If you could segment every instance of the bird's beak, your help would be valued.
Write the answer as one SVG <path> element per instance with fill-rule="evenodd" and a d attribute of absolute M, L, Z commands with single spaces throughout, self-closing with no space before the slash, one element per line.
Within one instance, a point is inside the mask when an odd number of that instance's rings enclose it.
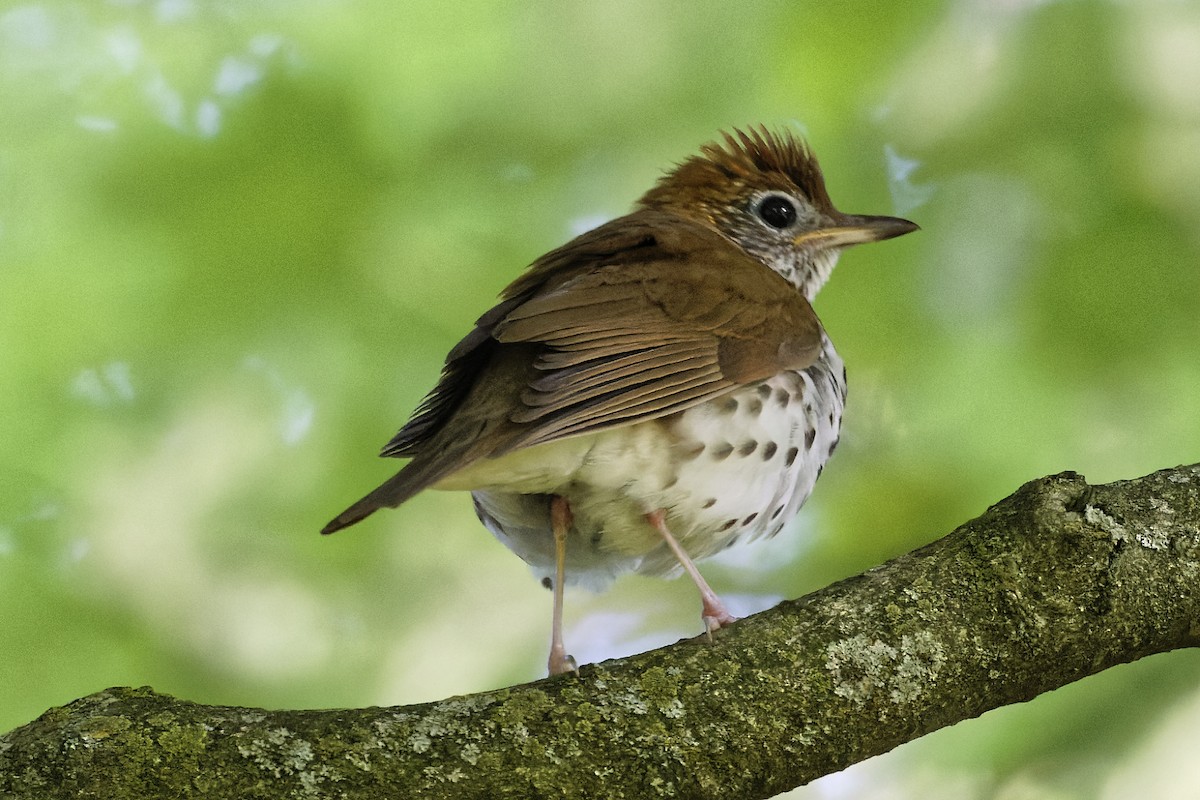
<path fill-rule="evenodd" d="M 802 233 L 793 239 L 796 246 L 814 246 L 822 249 L 851 246 L 857 244 L 880 241 L 896 237 L 918 230 L 920 226 L 910 221 L 898 217 L 839 214 L 835 218 L 833 225 Z"/>

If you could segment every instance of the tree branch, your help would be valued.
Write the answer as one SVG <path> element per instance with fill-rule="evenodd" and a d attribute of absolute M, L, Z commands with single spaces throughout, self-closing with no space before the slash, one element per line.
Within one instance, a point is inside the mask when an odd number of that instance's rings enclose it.
<path fill-rule="evenodd" d="M 197 705 L 142 689 L 111 689 L 79 700 L 0 737 L 0 796 L 18 798 L 280 798 L 335 797 L 523 798 L 768 797 L 843 768 L 930 732 L 1150 654 L 1196 645 L 1200 636 L 1200 464 L 1156 473 L 1136 480 L 1091 487 L 1072 472 L 1035 480 L 943 539 L 860 575 L 742 621 L 717 633 L 713 646 L 700 637 L 642 655 L 584 667 L 575 675 L 418 706 L 319 711 L 278 711 Z"/>

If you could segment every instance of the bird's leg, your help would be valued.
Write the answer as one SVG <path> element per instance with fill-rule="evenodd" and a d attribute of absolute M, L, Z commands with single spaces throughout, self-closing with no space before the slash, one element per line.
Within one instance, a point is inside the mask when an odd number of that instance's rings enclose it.
<path fill-rule="evenodd" d="M 578 670 L 575 659 L 565 651 L 562 635 L 562 625 L 566 550 L 566 538 L 572 522 L 572 515 L 568 501 L 563 497 L 555 495 L 552 499 L 550 508 L 552 528 L 555 544 L 555 576 L 552 588 L 553 594 L 552 636 L 548 665 L 549 675 L 555 675 Z"/>
<path fill-rule="evenodd" d="M 645 515 L 648 521 L 661 536 L 698 588 L 702 602 L 702 617 L 706 631 L 710 638 L 712 632 L 737 620 L 725 607 L 719 596 L 711 589 L 691 559 L 671 533 L 666 523 L 665 511 L 660 509 Z"/>

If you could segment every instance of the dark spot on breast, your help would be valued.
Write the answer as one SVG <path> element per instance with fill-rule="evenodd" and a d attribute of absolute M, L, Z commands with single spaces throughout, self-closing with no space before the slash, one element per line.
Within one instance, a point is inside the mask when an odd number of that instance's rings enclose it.
<path fill-rule="evenodd" d="M 816 429 L 812 427 L 808 427 L 805 433 L 805 449 L 807 450 L 811 448 L 814 442 L 816 433 Z"/>
<path fill-rule="evenodd" d="M 782 408 L 786 408 L 789 404 L 791 400 L 791 394 L 785 389 L 781 388 L 774 391 L 774 402 Z"/>
<path fill-rule="evenodd" d="M 758 442 L 754 440 L 747 440 L 739 445 L 737 449 L 739 456 L 746 457 L 753 453 L 758 448 Z"/>
<path fill-rule="evenodd" d="M 761 454 L 764 461 L 770 461 L 774 456 L 777 451 L 778 447 L 775 442 L 767 442 L 764 446 Z"/>
<path fill-rule="evenodd" d="M 734 519 L 730 519 L 725 522 L 718 530 L 719 532 L 723 532 L 728 530 L 737 524 L 738 520 Z"/>
<path fill-rule="evenodd" d="M 723 460 L 729 456 L 733 451 L 733 445 L 727 442 L 724 442 L 711 449 L 711 456 L 714 460 L 719 461 Z"/>
<path fill-rule="evenodd" d="M 734 535 L 724 544 L 724 549 L 728 549 L 738 543 L 740 536 Z"/>
<path fill-rule="evenodd" d="M 743 525 L 750 525 L 757 517 L 759 513 L 755 512 L 747 516 L 742 522 Z"/>
<path fill-rule="evenodd" d="M 699 442 L 695 442 L 681 449 L 680 456 L 681 460 L 686 461 L 693 460 L 705 451 L 705 445 Z"/>
<path fill-rule="evenodd" d="M 672 488 L 678 484 L 679 479 L 679 475 L 676 473 L 663 485 L 662 489 L 665 490 Z"/>
<path fill-rule="evenodd" d="M 828 416 L 828 420 L 830 425 L 834 425 L 835 423 L 835 415 L 833 411 L 830 411 L 829 415 Z"/>
<path fill-rule="evenodd" d="M 830 444 L 827 457 L 831 457 L 838 445 L 840 441 L 840 436 L 835 438 L 833 442 Z"/>
<path fill-rule="evenodd" d="M 751 400 L 748 405 L 748 411 L 751 415 L 756 417 L 761 414 L 763 408 L 763 404 L 761 400 L 756 398 Z"/>
<path fill-rule="evenodd" d="M 704 509 L 712 508 L 716 504 L 717 500 L 716 498 L 709 498 L 700 506 Z"/>
<path fill-rule="evenodd" d="M 798 447 L 792 447 L 787 450 L 785 461 L 785 466 L 789 467 L 793 465 L 798 455 L 799 451 Z"/>
<path fill-rule="evenodd" d="M 781 523 L 772 527 L 772 528 L 767 535 L 767 538 L 771 538 L 777 535 L 783 527 Z"/>
<path fill-rule="evenodd" d="M 738 400 L 734 397 L 727 397 L 719 402 L 718 409 L 721 413 L 728 414 L 733 414 L 738 410 L 739 404 Z"/>
<path fill-rule="evenodd" d="M 767 398 L 771 395 L 772 391 L 771 387 L 766 383 L 760 383 L 757 388 L 757 392 L 760 397 L 765 400 Z"/>

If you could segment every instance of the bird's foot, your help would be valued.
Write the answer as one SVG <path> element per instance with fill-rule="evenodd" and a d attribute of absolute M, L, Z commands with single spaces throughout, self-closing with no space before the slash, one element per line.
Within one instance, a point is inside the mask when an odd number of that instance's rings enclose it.
<path fill-rule="evenodd" d="M 548 672 L 550 676 L 560 675 L 570 672 L 578 673 L 578 666 L 574 657 L 566 653 L 564 648 L 552 648 L 548 662 Z"/>
<path fill-rule="evenodd" d="M 691 559 L 669 530 L 666 521 L 666 512 L 660 509 L 646 515 L 646 519 L 657 531 L 674 554 L 679 562 L 698 588 L 702 602 L 702 616 L 706 634 L 711 642 L 713 632 L 736 621 L 738 618 L 729 613 L 720 598 L 710 587 L 698 570 Z"/>
<path fill-rule="evenodd" d="M 551 676 L 572 672 L 578 672 L 578 667 L 574 657 L 566 653 L 562 635 L 563 597 L 563 586 L 565 579 L 566 537 L 572 522 L 572 515 L 568 501 L 564 497 L 556 496 L 551 500 L 551 520 L 556 552 L 555 577 L 551 585 L 553 596 L 552 639 L 548 663 L 548 671 Z"/>
<path fill-rule="evenodd" d="M 702 620 L 705 626 L 705 633 L 712 642 L 712 633 L 735 622 L 739 619 L 728 611 L 719 597 L 714 592 L 706 595 L 702 591 Z"/>

